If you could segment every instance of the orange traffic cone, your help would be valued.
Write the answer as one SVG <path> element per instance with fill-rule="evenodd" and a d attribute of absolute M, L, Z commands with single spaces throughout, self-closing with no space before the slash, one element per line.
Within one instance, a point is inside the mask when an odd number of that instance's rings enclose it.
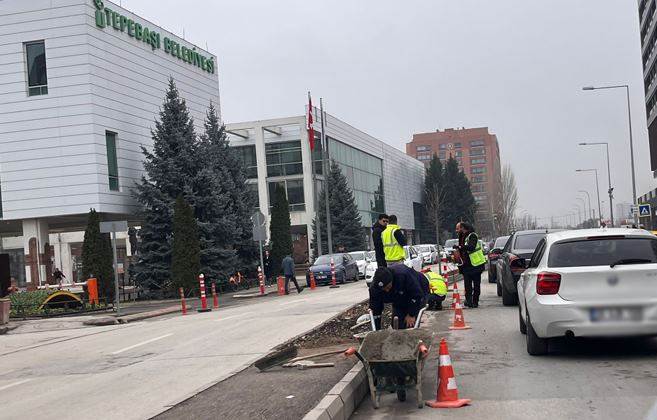
<path fill-rule="evenodd" d="M 458 408 L 470 404 L 471 399 L 458 399 L 458 390 L 450 357 L 445 339 L 443 338 L 440 343 L 439 352 L 438 385 L 436 401 L 426 401 L 426 405 L 433 408 Z"/>
<path fill-rule="evenodd" d="M 312 290 L 316 289 L 316 283 L 313 272 L 311 270 L 309 274 L 310 282 L 310 289 Z"/>
<path fill-rule="evenodd" d="M 450 310 L 455 310 L 456 306 L 457 303 L 461 304 L 460 298 L 460 294 L 458 291 L 458 289 L 456 283 L 454 285 L 452 302 Z"/>
<path fill-rule="evenodd" d="M 448 328 L 451 330 L 457 330 L 470 329 L 471 327 L 465 324 L 462 307 L 460 302 L 457 302 L 455 306 L 455 312 L 454 314 L 453 325 Z"/>

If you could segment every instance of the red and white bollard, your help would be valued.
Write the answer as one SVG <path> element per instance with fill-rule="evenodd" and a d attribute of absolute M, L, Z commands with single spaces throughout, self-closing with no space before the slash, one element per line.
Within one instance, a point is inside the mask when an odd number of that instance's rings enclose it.
<path fill-rule="evenodd" d="M 259 283 L 260 295 L 264 296 L 265 292 L 265 287 L 263 274 L 261 269 L 262 268 L 258 266 L 258 277 Z"/>
<path fill-rule="evenodd" d="M 335 259 L 331 258 L 331 276 L 332 274 L 331 284 L 330 288 L 339 288 L 339 286 L 337 285 L 335 269 L 334 260 Z"/>
<path fill-rule="evenodd" d="M 316 282 L 312 271 L 311 269 L 309 274 L 310 284 L 310 289 L 312 290 L 316 289 Z"/>
<path fill-rule="evenodd" d="M 208 312 L 212 310 L 211 308 L 208 308 L 206 295 L 205 284 L 204 275 L 200 274 L 198 278 L 199 278 L 200 290 L 201 304 L 201 308 L 197 309 L 199 313 L 200 312 Z"/>
<path fill-rule="evenodd" d="M 277 284 L 278 294 L 279 296 L 287 294 L 285 292 L 285 279 L 282 277 L 284 276 L 278 276 L 277 279 Z"/>
<path fill-rule="evenodd" d="M 216 287 L 214 281 L 211 285 L 211 290 L 213 298 L 213 309 L 219 309 L 218 296 L 216 292 Z"/>
<path fill-rule="evenodd" d="M 186 301 L 185 300 L 184 291 L 182 287 L 180 287 L 179 290 L 181 300 L 182 314 L 182 315 L 186 315 L 187 313 Z"/>

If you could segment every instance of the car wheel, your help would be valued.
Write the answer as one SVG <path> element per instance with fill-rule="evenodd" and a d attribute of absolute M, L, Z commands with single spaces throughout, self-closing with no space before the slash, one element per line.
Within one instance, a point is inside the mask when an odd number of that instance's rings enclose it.
<path fill-rule="evenodd" d="M 537 336 L 531 324 L 529 317 L 527 317 L 526 320 L 527 333 L 526 337 L 527 343 L 527 351 L 529 355 L 535 356 L 540 355 L 544 355 L 548 353 L 548 338 L 541 338 Z"/>
<path fill-rule="evenodd" d="M 502 291 L 502 302 L 504 306 L 513 306 L 518 304 L 518 298 L 517 294 L 513 294 L 507 291 L 505 287 L 503 286 L 501 287 Z"/>
<path fill-rule="evenodd" d="M 502 296 L 501 282 L 496 282 L 497 284 L 497 295 L 498 297 Z"/>
<path fill-rule="evenodd" d="M 523 334 L 527 334 L 527 326 L 525 321 L 522 315 L 520 306 L 518 306 L 519 320 L 519 329 L 522 335 Z"/>

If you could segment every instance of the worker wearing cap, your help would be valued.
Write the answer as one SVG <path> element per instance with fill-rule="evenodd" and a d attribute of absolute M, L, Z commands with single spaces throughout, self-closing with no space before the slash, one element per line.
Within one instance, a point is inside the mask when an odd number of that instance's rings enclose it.
<path fill-rule="evenodd" d="M 425 277 L 413 269 L 401 264 L 397 264 L 387 267 L 378 267 L 374 275 L 369 291 L 370 295 L 369 305 L 374 317 L 376 330 L 381 329 L 381 316 L 385 303 L 392 303 L 393 309 L 393 317 L 399 317 L 399 329 L 413 328 L 415 324 L 418 313 L 426 305 L 426 292 L 420 279 Z"/>
<path fill-rule="evenodd" d="M 397 225 L 397 215 L 388 215 L 389 222 L 381 234 L 381 237 L 383 245 L 383 249 L 387 266 L 394 264 L 403 264 L 405 257 L 405 252 L 404 248 L 407 244 L 406 239 L 399 225 Z"/>
<path fill-rule="evenodd" d="M 442 310 L 442 303 L 445 299 L 447 294 L 447 282 L 441 275 L 432 271 L 428 267 L 423 270 L 424 275 L 428 282 L 428 288 L 429 290 L 427 298 L 427 302 L 429 306 L 428 310 Z"/>

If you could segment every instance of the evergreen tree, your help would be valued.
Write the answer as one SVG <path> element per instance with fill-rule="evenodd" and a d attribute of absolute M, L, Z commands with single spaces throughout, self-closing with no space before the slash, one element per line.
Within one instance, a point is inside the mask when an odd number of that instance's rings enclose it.
<path fill-rule="evenodd" d="M 281 263 L 283 258 L 292 253 L 291 223 L 290 218 L 289 205 L 284 187 L 277 185 L 274 192 L 271 212 L 270 233 L 270 247 L 271 273 L 277 276 L 281 271 Z"/>
<path fill-rule="evenodd" d="M 465 174 L 459 169 L 457 161 L 452 156 L 446 163 L 444 170 L 444 179 L 446 194 L 446 201 L 443 214 L 443 220 L 442 224 L 444 229 L 450 232 L 454 232 L 454 228 L 457 222 L 462 221 L 468 221 L 474 224 L 474 217 L 476 210 L 476 204 L 470 188 L 470 184 Z"/>
<path fill-rule="evenodd" d="M 335 252 L 341 245 L 348 251 L 353 251 L 366 249 L 365 236 L 360 215 L 357 208 L 352 190 L 337 163 L 332 161 L 330 167 L 330 171 L 328 175 L 329 195 L 329 207 L 331 214 L 331 228 L 333 249 L 331 253 Z M 323 185 L 318 198 L 319 205 L 318 212 L 321 222 L 322 250 L 328 250 L 328 243 L 326 223 L 325 189 Z M 317 249 L 317 237 L 315 221 L 313 219 L 313 248 Z"/>
<path fill-rule="evenodd" d="M 200 273 L 200 247 L 198 227 L 192 207 L 179 195 L 174 205 L 173 228 L 172 272 L 172 285 L 176 291 L 180 286 L 188 291 L 197 289 L 197 277 Z"/>
<path fill-rule="evenodd" d="M 135 266 L 136 281 L 147 287 L 153 286 L 167 289 L 171 280 L 171 259 L 173 212 L 174 201 L 181 194 L 190 202 L 194 201 L 190 196 L 194 193 L 189 182 L 196 177 L 198 172 L 197 151 L 193 123 L 183 98 L 181 98 L 173 80 L 170 79 L 164 102 L 159 115 L 159 120 L 155 122 L 155 129 L 151 131 L 153 142 L 152 152 L 143 147 L 145 176 L 136 185 L 135 196 L 142 207 L 139 215 L 142 219 L 140 259 Z"/>
<path fill-rule="evenodd" d="M 84 236 L 84 240 L 82 250 L 82 269 L 85 279 L 89 276 L 93 276 L 97 278 L 99 295 L 106 298 L 109 303 L 114 299 L 114 282 L 113 255 L 109 235 L 100 233 L 100 219 L 98 214 L 94 209 L 90 209 L 88 216 L 88 221 Z"/>

